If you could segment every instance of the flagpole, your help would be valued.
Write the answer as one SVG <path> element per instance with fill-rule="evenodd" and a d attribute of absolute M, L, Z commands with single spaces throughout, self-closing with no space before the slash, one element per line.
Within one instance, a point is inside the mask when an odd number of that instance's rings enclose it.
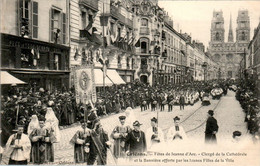
<path fill-rule="evenodd" d="M 103 88 L 104 94 L 106 97 L 105 93 L 106 95 L 105 82 L 106 75 L 105 72 L 105 65 L 107 64 L 103 60 Z M 104 30 L 104 25 L 103 23 L 102 28 L 103 40 L 102 45 L 103 45 L 102 49 L 102 53 L 103 59 L 105 60 L 104 55 L 105 54 L 104 51 L 105 43 L 104 39 L 105 41 L 104 35 L 105 37 Z M 103 10 L 102 8 L 103 12 L 103 16 L 104 14 L 104 1 L 103 4 Z"/>

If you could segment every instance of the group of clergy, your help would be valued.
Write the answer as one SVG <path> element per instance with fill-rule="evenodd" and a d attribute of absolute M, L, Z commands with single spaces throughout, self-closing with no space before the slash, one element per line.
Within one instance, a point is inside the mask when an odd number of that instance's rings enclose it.
<path fill-rule="evenodd" d="M 120 123 L 112 131 L 110 138 L 114 139 L 113 144 L 109 140 L 109 135 L 103 128 L 98 118 L 88 118 L 88 120 L 81 120 L 81 126 L 82 128 L 75 133 L 70 142 L 74 147 L 74 159 L 75 163 L 87 163 L 88 165 L 92 165 L 96 163 L 98 165 L 106 165 L 107 161 L 108 155 L 111 155 L 110 158 L 113 158 L 114 163 L 120 164 L 120 162 L 124 162 L 129 159 L 130 160 L 137 156 L 141 156 L 149 152 L 162 150 L 161 143 L 168 142 L 166 143 L 171 143 L 175 141 L 185 140 L 187 137 L 184 130 L 182 126 L 179 125 L 180 119 L 177 115 L 173 120 L 175 125 L 169 129 L 167 134 L 166 141 L 164 138 L 164 134 L 162 130 L 158 125 L 158 120 L 154 116 L 151 120 L 151 127 L 148 128 L 146 132 L 141 130 L 141 123 L 130 115 L 134 112 L 128 109 L 127 108 L 126 114 L 118 117 Z"/>
<path fill-rule="evenodd" d="M 18 123 L 15 130 L 14 129 L 15 133 L 10 136 L 6 144 L 5 150 L 2 155 L 1 164 L 2 166 L 7 164 L 12 165 L 27 165 L 29 161 L 34 164 L 44 164 L 54 162 L 54 149 L 53 144 L 60 141 L 60 135 L 58 126 L 59 122 L 50 106 L 47 110 L 46 115 L 37 117 L 36 115 L 31 116 L 31 121 L 28 127 L 27 134 L 24 133 L 24 124 L 21 120 Z"/>

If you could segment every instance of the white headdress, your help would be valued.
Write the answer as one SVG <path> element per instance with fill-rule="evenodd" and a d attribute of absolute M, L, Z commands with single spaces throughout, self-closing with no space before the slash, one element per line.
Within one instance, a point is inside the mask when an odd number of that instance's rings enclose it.
<path fill-rule="evenodd" d="M 27 131 L 28 135 L 30 135 L 32 131 L 36 128 L 40 128 L 39 123 L 38 117 L 36 115 L 32 115 L 31 120 L 28 126 L 28 130 Z"/>

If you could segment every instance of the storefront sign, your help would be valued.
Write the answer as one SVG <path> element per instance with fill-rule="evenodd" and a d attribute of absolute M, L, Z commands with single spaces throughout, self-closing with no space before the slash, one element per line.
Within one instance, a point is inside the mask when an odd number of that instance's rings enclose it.
<path fill-rule="evenodd" d="M 31 43 L 26 43 L 18 41 L 14 41 L 10 40 L 9 42 L 9 46 L 15 47 L 19 47 L 25 49 L 33 49 L 38 50 L 44 52 L 49 52 L 50 50 L 50 48 L 46 46 L 38 45 Z"/>
<path fill-rule="evenodd" d="M 76 102 L 78 103 L 82 102 L 80 103 L 88 104 L 90 100 L 94 103 L 96 102 L 96 90 L 94 76 L 94 70 L 92 65 L 90 66 L 79 67 L 74 69 L 74 82 L 76 97 Z"/>

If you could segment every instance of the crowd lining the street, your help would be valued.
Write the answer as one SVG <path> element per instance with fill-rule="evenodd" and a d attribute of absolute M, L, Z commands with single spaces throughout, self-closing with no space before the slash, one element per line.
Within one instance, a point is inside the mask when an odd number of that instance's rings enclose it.
<path fill-rule="evenodd" d="M 53 143 L 60 141 L 59 126 L 68 125 L 78 122 L 81 122 L 82 129 L 76 132 L 70 142 L 74 147 L 74 158 L 76 163 L 82 163 L 86 162 L 90 165 L 96 163 L 106 165 L 107 148 L 111 147 L 108 134 L 103 130 L 99 117 L 113 113 L 118 113 L 126 109 L 125 116 L 120 116 L 119 120 L 122 126 L 116 126 L 111 136 L 115 140 L 114 145 L 113 157 L 117 159 L 129 153 L 141 153 L 146 151 L 151 148 L 151 142 L 159 143 L 163 141 L 162 137 L 157 133 L 164 133 L 158 127 L 156 118 L 151 119 L 151 129 L 145 133 L 140 130 L 141 122 L 133 120 L 131 108 L 141 107 L 141 111 L 147 111 L 151 106 L 151 111 L 156 111 L 158 107 L 160 111 L 165 111 L 163 106 L 168 105 L 168 112 L 175 111 L 171 109 L 173 105 L 180 105 L 180 110 L 184 109 L 184 105 L 191 105 L 200 100 L 203 102 L 208 100 L 210 93 L 213 99 L 220 99 L 223 93 L 225 96 L 230 83 L 224 82 L 218 84 L 214 81 L 188 83 L 180 85 L 157 85 L 152 87 L 138 81 L 126 85 L 114 86 L 99 96 L 94 108 L 89 105 L 85 108 L 82 104 L 76 104 L 75 95 L 73 89 L 69 91 L 56 91 L 52 93 L 41 88 L 35 89 L 31 88 L 27 89 L 14 87 L 14 85 L 7 96 L 2 96 L 2 110 L 1 115 L 7 119 L 2 124 L 12 126 L 16 126 L 15 133 L 10 136 L 8 140 L 5 148 L 13 150 L 28 149 L 22 153 L 27 153 L 22 160 L 15 160 L 17 156 L 11 155 L 11 158 L 3 158 L 3 162 L 17 164 L 27 164 L 28 159 L 35 164 L 41 164 L 54 161 Z M 215 111 L 208 110 L 209 117 L 206 124 L 205 139 L 206 142 L 216 143 L 216 133 L 218 130 L 217 122 L 213 116 Z M 167 140 L 170 141 L 177 139 L 181 140 L 185 138 L 185 132 L 179 124 L 180 118 L 175 116 L 174 120 L 175 126 L 168 131 Z M 244 87 L 237 88 L 237 98 L 240 100 L 242 107 L 247 108 L 247 104 L 243 105 L 243 101 L 253 102 L 249 99 L 248 101 L 243 89 Z M 254 113 L 249 109 L 246 113 L 246 120 L 250 120 Z M 256 129 L 252 127 L 252 123 L 248 122 L 249 131 L 254 133 Z M 25 141 L 22 145 L 15 142 L 18 139 Z M 242 134 L 237 131 L 235 131 L 234 138 Z M 10 134 L 13 129 L 9 128 Z M 88 121 L 83 117 L 87 117 Z"/>

